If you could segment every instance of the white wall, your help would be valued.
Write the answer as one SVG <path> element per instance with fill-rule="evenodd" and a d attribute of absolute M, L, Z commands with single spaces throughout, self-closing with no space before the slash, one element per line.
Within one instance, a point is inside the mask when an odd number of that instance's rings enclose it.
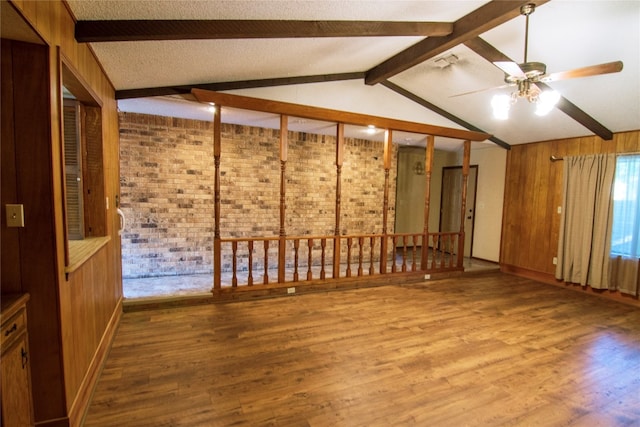
<path fill-rule="evenodd" d="M 478 166 L 478 176 L 473 246 L 472 257 L 497 262 L 499 261 L 504 193 L 505 184 L 507 151 L 499 147 L 493 147 L 474 149 L 472 144 L 470 164 Z"/>
<path fill-rule="evenodd" d="M 473 248 L 472 253 L 473 257 L 495 262 L 499 262 L 503 203 L 505 180 L 507 151 L 499 146 L 473 149 L 473 142 L 470 161 L 471 165 L 478 165 L 478 173 Z M 460 166 L 462 162 L 462 153 L 435 151 L 432 173 L 430 205 L 429 230 L 436 233 L 439 229 L 442 177 L 442 169 L 446 166 Z M 397 213 L 396 232 L 420 232 L 424 205 L 423 196 L 424 186 L 420 186 L 419 195 L 400 185 L 398 189 L 398 202 L 411 204 L 413 212 L 413 218 L 408 218 L 401 208 Z M 408 155 L 398 157 L 403 159 L 403 164 L 398 166 L 398 170 L 411 167 L 409 163 L 424 156 L 424 150 L 418 150 Z"/>

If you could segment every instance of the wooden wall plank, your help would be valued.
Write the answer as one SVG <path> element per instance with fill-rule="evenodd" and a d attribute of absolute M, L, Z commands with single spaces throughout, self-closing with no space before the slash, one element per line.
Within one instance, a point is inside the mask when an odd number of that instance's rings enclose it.
<path fill-rule="evenodd" d="M 518 269 L 545 274 L 551 277 L 555 272 L 555 266 L 552 261 L 557 255 L 560 215 L 556 210 L 562 205 L 563 161 L 550 162 L 550 155 L 560 157 L 612 152 L 640 152 L 640 130 L 614 134 L 613 141 L 605 141 L 596 136 L 564 139 L 512 146 L 509 152 L 505 185 L 505 194 L 501 260 L 501 264 Z"/>
<path fill-rule="evenodd" d="M 0 170 L 1 176 L 0 205 L 4 206 L 9 203 L 19 203 L 17 192 L 15 152 L 14 127 L 6 124 L 13 122 L 13 86 L 12 43 L 3 39 L 0 51 L 2 56 L 0 73 L 2 77 L 0 90 L 1 102 L 1 119 L 0 134 L 1 152 L 0 157 L 1 163 Z M 2 257 L 0 270 L 1 280 L 1 288 L 3 293 L 18 293 L 23 292 L 21 280 L 20 263 L 19 229 L 6 227 L 5 219 L 1 218 L 1 237 L 0 241 Z"/>
<path fill-rule="evenodd" d="M 58 256 L 56 252 L 53 186 L 51 155 L 50 112 L 49 100 L 41 95 L 49 92 L 49 49 L 45 46 L 13 42 L 14 110 L 14 125 L 16 152 L 16 176 L 18 200 L 24 205 L 26 227 L 20 230 L 20 259 L 22 288 L 31 294 L 28 316 L 35 420 L 59 418 L 65 414 L 65 398 L 60 343 L 60 329 L 57 290 L 57 267 Z"/>
<path fill-rule="evenodd" d="M 69 424 L 79 425 L 87 398 L 97 377 L 98 366 L 109 342 L 102 338 L 110 336 L 109 328 L 116 328 L 114 313 L 120 312 L 122 297 L 120 247 L 115 201 L 119 193 L 118 121 L 114 89 L 88 45 L 79 45 L 74 38 L 74 21 L 62 1 L 16 1 L 12 2 L 49 46 L 47 61 L 40 67 L 45 83 L 38 95 L 30 94 L 29 98 L 45 101 L 49 112 L 40 122 L 48 129 L 47 145 L 38 154 L 37 162 L 46 159 L 47 165 L 41 169 L 33 167 L 33 162 L 27 169 L 27 182 L 35 181 L 48 184 L 42 189 L 42 202 L 49 207 L 48 217 L 35 220 L 49 226 L 49 232 L 40 233 L 47 238 L 39 237 L 40 253 L 47 252 L 40 262 L 51 262 L 49 269 L 29 268 L 30 280 L 39 279 L 40 288 L 31 288 L 30 337 L 32 342 L 39 342 L 38 346 L 46 347 L 52 354 L 42 351 L 42 357 L 50 360 L 32 359 L 32 367 L 41 372 L 47 366 L 46 375 L 34 374 L 34 392 L 36 411 L 36 422 L 43 423 L 56 419 L 61 422 L 70 417 Z M 104 183 L 102 199 L 106 208 L 106 197 L 110 202 L 106 213 L 105 230 L 112 238 L 100 252 L 67 279 L 64 274 L 64 224 L 62 220 L 63 195 L 62 191 L 61 146 L 59 120 L 61 103 L 59 62 L 57 48 L 102 102 L 102 142 Z M 31 266 L 33 261 L 22 254 L 21 264 Z M 39 321 L 37 315 L 31 324 L 32 311 L 42 313 Z M 42 93 L 50 93 L 49 101 Z M 46 274 L 53 268 L 53 277 Z M 35 358 L 38 347 L 32 349 Z"/>

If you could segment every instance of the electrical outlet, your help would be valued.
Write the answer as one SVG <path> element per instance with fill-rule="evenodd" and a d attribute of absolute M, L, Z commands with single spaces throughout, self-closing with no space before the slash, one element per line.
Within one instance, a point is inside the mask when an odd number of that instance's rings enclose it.
<path fill-rule="evenodd" d="M 287 289 L 287 294 L 295 294 L 296 289 L 294 288 L 296 287 L 290 287 L 288 288 Z"/>
<path fill-rule="evenodd" d="M 6 221 L 7 227 L 24 227 L 24 213 L 22 204 L 5 204 L 6 214 Z"/>
<path fill-rule="evenodd" d="M 553 257 L 553 265 L 557 265 L 558 260 L 557 257 Z"/>
<path fill-rule="evenodd" d="M 424 277 L 425 280 L 429 280 L 431 278 L 430 274 L 425 274 Z"/>
<path fill-rule="evenodd" d="M 557 213 L 560 214 L 562 213 L 562 208 L 563 207 L 559 206 L 557 208 Z"/>

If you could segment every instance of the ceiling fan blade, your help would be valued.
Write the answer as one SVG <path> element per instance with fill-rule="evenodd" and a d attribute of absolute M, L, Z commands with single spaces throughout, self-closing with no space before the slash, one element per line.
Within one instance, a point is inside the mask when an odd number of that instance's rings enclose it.
<path fill-rule="evenodd" d="M 578 78 L 618 72 L 622 71 L 623 65 L 622 61 L 615 61 L 613 62 L 605 63 L 571 70 L 562 72 L 553 73 L 546 76 L 540 80 L 544 82 L 550 82 L 574 78 Z"/>
<path fill-rule="evenodd" d="M 514 85 L 512 84 L 507 84 L 499 86 L 498 86 L 480 89 L 454 95 L 452 95 L 448 98 L 458 97 L 472 94 L 484 92 L 509 87 Z"/>
<path fill-rule="evenodd" d="M 526 78 L 525 74 L 517 63 L 508 61 L 496 61 L 492 63 L 499 68 L 509 76 Z"/>

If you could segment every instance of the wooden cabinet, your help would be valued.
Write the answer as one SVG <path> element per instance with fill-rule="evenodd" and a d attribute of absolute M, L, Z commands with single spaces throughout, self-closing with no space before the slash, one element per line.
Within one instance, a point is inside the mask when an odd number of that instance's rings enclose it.
<path fill-rule="evenodd" d="M 2 427 L 12 427 L 33 426 L 32 396 L 30 384 L 30 373 L 26 310 L 27 294 L 22 295 L 1 295 L 1 333 L 0 337 L 2 350 L 0 363 L 1 373 L 1 388 L 0 393 L 1 399 Z"/>

